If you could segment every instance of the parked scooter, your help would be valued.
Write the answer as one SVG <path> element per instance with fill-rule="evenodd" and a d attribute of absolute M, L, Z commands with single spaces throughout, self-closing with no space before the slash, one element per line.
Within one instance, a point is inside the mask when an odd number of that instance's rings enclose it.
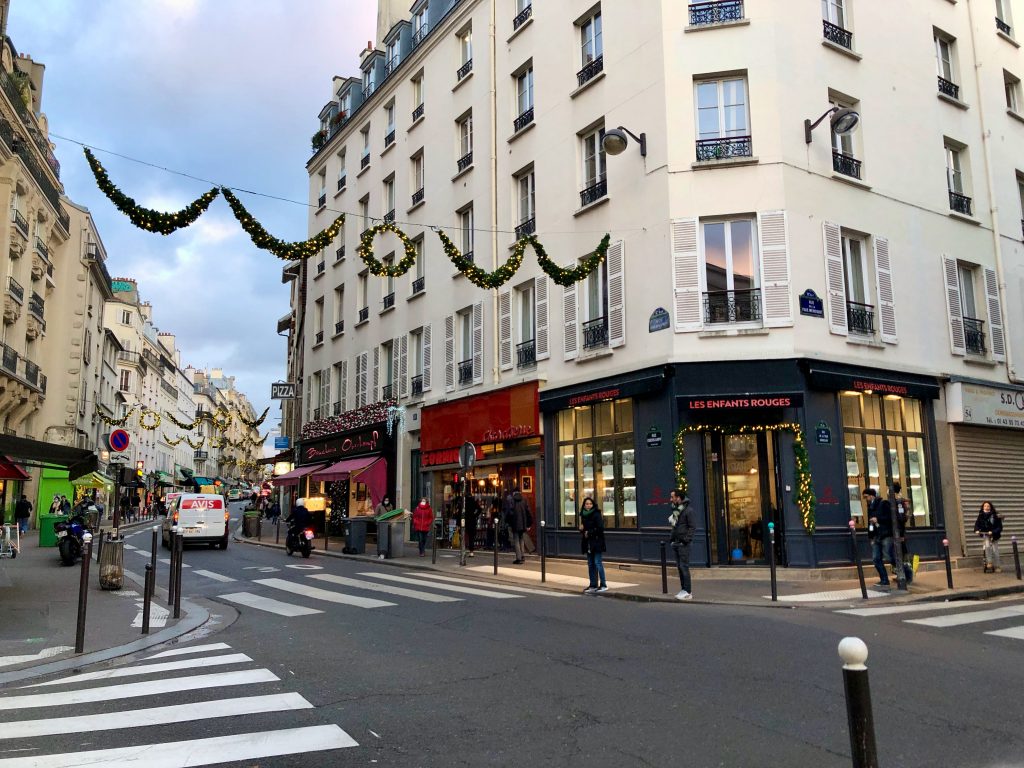
<path fill-rule="evenodd" d="M 54 524 L 54 529 L 58 539 L 58 551 L 63 565 L 68 566 L 72 565 L 82 556 L 84 537 L 88 530 L 86 519 L 82 513 L 71 517 L 66 521 Z"/>
<path fill-rule="evenodd" d="M 312 542 L 314 536 L 314 532 L 312 528 L 306 528 L 290 527 L 287 533 L 285 549 L 288 555 L 290 556 L 297 551 L 301 553 L 303 558 L 310 558 L 313 547 Z"/>

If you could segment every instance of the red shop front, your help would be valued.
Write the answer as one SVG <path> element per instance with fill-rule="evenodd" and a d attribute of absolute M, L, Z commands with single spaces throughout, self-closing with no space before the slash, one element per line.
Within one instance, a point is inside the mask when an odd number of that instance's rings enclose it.
<path fill-rule="evenodd" d="M 469 492 L 476 498 L 482 513 L 489 515 L 495 503 L 499 509 L 506 492 L 517 489 L 522 492 L 537 520 L 537 499 L 543 498 L 538 483 L 541 477 L 542 445 L 539 414 L 537 382 L 532 382 L 422 408 L 420 436 L 422 487 L 436 513 L 443 518 L 449 531 L 453 529 L 458 515 L 457 496 L 460 490 L 459 449 L 466 440 L 476 445 L 476 464 L 466 473 Z M 477 526 L 477 546 L 489 546 L 490 532 L 482 517 Z"/>

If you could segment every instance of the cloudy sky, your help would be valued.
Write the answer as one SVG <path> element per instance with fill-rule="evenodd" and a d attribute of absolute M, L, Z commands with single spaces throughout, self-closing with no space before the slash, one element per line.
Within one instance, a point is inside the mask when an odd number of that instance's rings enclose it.
<path fill-rule="evenodd" d="M 288 290 L 280 281 L 282 263 L 271 254 L 255 249 L 220 198 L 194 226 L 165 237 L 137 229 L 99 192 L 79 146 L 57 137 L 65 137 L 229 186 L 258 191 L 301 203 L 297 204 L 240 194 L 243 203 L 273 235 L 290 240 L 306 239 L 308 181 L 304 168 L 320 108 L 330 99 L 332 76 L 356 73 L 359 52 L 375 35 L 376 3 L 371 0 L 12 0 L 8 32 L 17 50 L 46 65 L 42 110 L 47 114 L 67 196 L 91 209 L 107 251 L 110 274 L 137 278 L 142 296 L 154 305 L 154 322 L 161 330 L 176 333 L 185 363 L 200 367 L 223 367 L 261 412 L 269 404 L 269 383 L 284 376 L 285 344 L 276 334 L 276 320 L 288 311 Z M 143 206 L 176 211 L 210 186 L 97 151 L 113 182 Z M 274 404 L 265 426 L 277 427 L 279 412 Z"/>

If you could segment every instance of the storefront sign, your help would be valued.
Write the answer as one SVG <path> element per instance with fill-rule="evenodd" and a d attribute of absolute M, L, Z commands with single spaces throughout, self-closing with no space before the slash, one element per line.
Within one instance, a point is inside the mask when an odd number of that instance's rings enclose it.
<path fill-rule="evenodd" d="M 816 443 L 821 444 L 830 445 L 832 441 L 831 431 L 826 422 L 822 420 L 818 422 L 815 431 L 815 437 Z"/>
<path fill-rule="evenodd" d="M 300 464 L 331 461 L 350 457 L 383 452 L 384 448 L 385 425 L 379 424 L 374 426 L 346 433 L 341 433 L 335 437 L 319 441 L 313 444 L 301 444 L 300 457 Z"/>
<path fill-rule="evenodd" d="M 575 390 L 563 390 L 545 391 L 540 398 L 540 408 L 547 413 L 573 407 L 593 404 L 599 402 L 658 392 L 664 387 L 665 377 L 660 371 L 656 374 L 636 377 L 605 383 L 600 386 L 581 391 Z"/>
<path fill-rule="evenodd" d="M 686 409 L 696 411 L 724 411 L 763 408 L 782 408 L 799 407 L 803 405 L 803 393 L 771 393 L 769 394 L 753 394 L 727 395 L 712 397 L 691 397 L 683 398 Z"/>
<path fill-rule="evenodd" d="M 273 382 L 271 385 L 271 399 L 295 399 L 296 397 L 294 382 Z"/>
<path fill-rule="evenodd" d="M 446 465 L 458 465 L 460 460 L 460 448 L 453 448 L 422 452 L 420 458 L 422 467 L 426 467 Z M 480 447 L 476 445 L 476 460 L 483 460 L 483 453 Z"/>
<path fill-rule="evenodd" d="M 649 332 L 652 333 L 658 331 L 665 330 L 670 327 L 670 318 L 669 313 L 663 308 L 658 306 L 652 313 L 649 319 Z"/>
<path fill-rule="evenodd" d="M 799 306 L 801 315 L 822 318 L 824 317 L 824 309 L 823 300 L 817 296 L 816 292 L 810 289 L 806 289 L 799 297 Z"/>
<path fill-rule="evenodd" d="M 648 431 L 646 437 L 646 443 L 648 448 L 659 447 L 662 445 L 662 435 L 661 431 L 658 427 L 652 426 Z"/>
<path fill-rule="evenodd" d="M 1024 429 L 1024 391 L 1007 389 L 957 382 L 951 382 L 947 387 L 947 418 L 951 422 L 1018 429 Z"/>
<path fill-rule="evenodd" d="M 495 443 L 540 435 L 537 383 L 533 382 L 422 408 L 421 447 L 424 453 L 454 448 L 457 463 L 458 447 L 467 441 L 477 444 Z"/>
<path fill-rule="evenodd" d="M 823 363 L 815 363 L 808 371 L 809 382 L 817 389 L 833 391 L 853 391 L 867 394 L 936 399 L 940 393 L 940 387 L 935 379 L 928 377 L 915 377 L 911 375 L 901 375 L 897 372 L 875 371 L 836 366 L 835 368 Z"/>

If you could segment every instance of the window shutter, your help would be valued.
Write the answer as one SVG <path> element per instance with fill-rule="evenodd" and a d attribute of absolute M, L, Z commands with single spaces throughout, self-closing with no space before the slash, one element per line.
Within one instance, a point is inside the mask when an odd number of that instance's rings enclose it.
<path fill-rule="evenodd" d="M 549 312 L 548 291 L 548 279 L 545 275 L 535 278 L 535 359 L 539 361 L 550 358 L 549 343 L 548 316 Z"/>
<path fill-rule="evenodd" d="M 367 389 L 368 367 L 368 352 L 364 351 L 357 358 L 357 399 L 356 406 L 361 407 L 367 405 Z"/>
<path fill-rule="evenodd" d="M 372 389 L 368 402 L 378 402 L 380 390 L 379 387 L 380 360 L 380 348 L 377 344 L 373 350 L 373 366 Z"/>
<path fill-rule="evenodd" d="M 883 342 L 893 344 L 897 343 L 897 327 L 895 313 L 894 294 L 889 246 L 889 242 L 886 238 L 874 237 L 874 246 L 877 298 L 879 307 L 880 329 L 880 335 Z"/>
<path fill-rule="evenodd" d="M 609 346 L 613 348 L 623 346 L 625 342 L 625 300 L 624 277 L 624 244 L 621 240 L 610 244 L 606 255 L 607 278 Z"/>
<path fill-rule="evenodd" d="M 830 333 L 844 336 L 848 335 L 848 329 L 846 305 L 846 296 L 842 247 L 840 226 L 830 222 L 823 222 L 824 249 L 826 272 L 826 279 L 828 298 L 828 316 Z"/>
<path fill-rule="evenodd" d="M 347 377 L 348 361 L 342 361 L 341 363 L 339 389 L 339 393 L 340 409 L 342 413 L 347 412 Z"/>
<path fill-rule="evenodd" d="M 760 248 L 761 288 L 763 307 L 763 323 L 765 327 L 780 327 L 793 325 L 790 277 L 790 261 L 788 251 L 788 236 L 786 211 L 766 211 L 758 214 L 758 224 Z"/>
<path fill-rule="evenodd" d="M 449 315 L 445 317 L 445 388 L 446 392 L 454 391 L 455 387 L 455 315 Z"/>
<path fill-rule="evenodd" d="M 1001 305 L 997 275 L 994 269 L 984 268 L 986 300 L 989 324 L 989 332 L 993 359 L 1000 361 L 1005 361 L 1005 337 L 1001 309 Z"/>
<path fill-rule="evenodd" d="M 695 217 L 672 220 L 670 234 L 671 240 L 674 300 L 674 331 L 681 332 L 701 330 L 703 326 L 701 310 L 700 279 L 700 260 L 698 244 L 698 221 Z"/>
<path fill-rule="evenodd" d="M 408 395 L 408 334 L 404 334 L 397 340 L 400 345 L 398 375 L 399 387 L 398 398 L 405 399 Z"/>
<path fill-rule="evenodd" d="M 500 366 L 502 371 L 513 369 L 512 352 L 512 333 L 511 306 L 512 300 L 511 291 L 500 291 L 498 297 Z"/>
<path fill-rule="evenodd" d="M 473 305 L 472 313 L 472 317 L 473 383 L 482 385 L 484 377 L 483 321 L 483 302 L 478 302 Z"/>
<path fill-rule="evenodd" d="M 956 260 L 943 255 L 943 267 L 947 298 L 947 308 L 949 323 L 951 350 L 952 354 L 961 356 L 966 355 L 966 348 L 960 289 L 958 269 Z"/>
<path fill-rule="evenodd" d="M 384 386 L 392 385 L 392 397 L 395 401 L 399 398 L 400 362 L 400 355 L 401 337 L 396 337 L 392 340 L 391 359 L 391 380 L 384 383 Z"/>
<path fill-rule="evenodd" d="M 430 324 L 423 326 L 422 335 L 422 387 L 424 393 L 431 389 L 431 328 Z"/>
<path fill-rule="evenodd" d="M 563 292 L 564 351 L 564 357 L 565 361 L 576 359 L 578 352 L 577 298 L 577 284 L 573 282 L 572 286 L 564 286 Z"/>

